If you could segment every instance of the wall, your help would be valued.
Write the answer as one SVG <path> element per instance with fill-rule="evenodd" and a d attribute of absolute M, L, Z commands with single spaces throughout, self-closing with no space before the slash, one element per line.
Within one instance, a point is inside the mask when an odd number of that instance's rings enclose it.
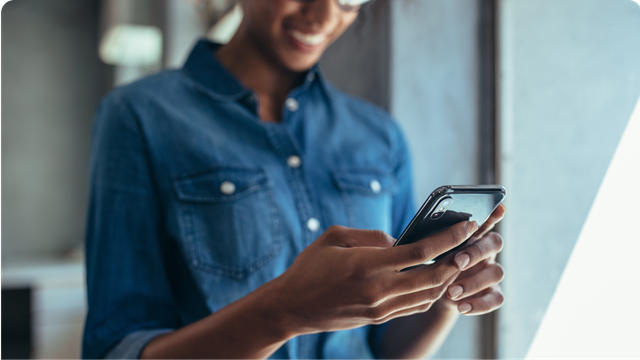
<path fill-rule="evenodd" d="M 390 109 L 390 41 L 390 2 L 386 0 L 378 0 L 365 6 L 366 7 L 354 24 L 333 44 L 327 49 L 320 63 L 325 75 L 342 90 L 367 100 L 387 110 Z"/>
<path fill-rule="evenodd" d="M 186 60 L 188 55 L 198 39 L 205 36 L 207 30 L 202 21 L 202 17 L 194 3 L 181 0 L 166 0 L 166 15 L 164 32 L 165 54 L 165 68 L 181 68 Z"/>
<path fill-rule="evenodd" d="M 2 9 L 2 248 L 2 261 L 18 257 L 53 256 L 82 241 L 83 237 L 87 192 L 88 162 L 92 119 L 95 108 L 106 88 L 108 77 L 97 56 L 98 22 L 98 1 L 57 0 L 53 1 L 21 0 L 8 2 Z"/>
<path fill-rule="evenodd" d="M 502 228 L 506 243 L 502 258 L 508 274 L 503 286 L 507 300 L 499 317 L 499 356 L 505 358 L 520 358 L 525 356 L 567 262 L 618 143 L 640 93 L 640 7 L 629 0 L 501 0 L 500 4 L 501 140 L 501 178 L 509 193 L 507 200 L 508 213 Z M 605 264 L 608 259 L 594 259 L 594 266 Z"/>

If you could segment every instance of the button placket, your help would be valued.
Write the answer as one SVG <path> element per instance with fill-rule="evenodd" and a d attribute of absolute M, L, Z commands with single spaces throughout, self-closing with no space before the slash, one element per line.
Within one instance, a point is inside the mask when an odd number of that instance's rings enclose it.
<path fill-rule="evenodd" d="M 291 191 L 294 198 L 294 203 L 298 213 L 298 218 L 303 231 L 305 234 L 299 243 L 296 241 L 297 251 L 301 251 L 317 238 L 315 232 L 319 231 L 321 227 L 320 219 L 321 214 L 317 209 L 313 195 L 309 188 L 310 184 L 305 174 L 302 170 L 302 159 L 298 154 L 299 152 L 293 141 L 293 135 L 284 127 L 280 125 L 272 125 L 270 124 L 265 127 L 276 152 L 283 158 L 286 171 L 285 172 L 290 180 Z M 317 229 L 314 231 L 309 229 L 310 224 L 312 229 Z"/>
<path fill-rule="evenodd" d="M 307 230 L 313 233 L 318 231 L 321 226 L 320 221 L 314 217 L 309 217 L 306 222 L 306 226 Z M 301 158 L 296 155 L 290 155 L 286 161 L 288 166 L 292 169 L 298 169 L 301 165 Z"/>

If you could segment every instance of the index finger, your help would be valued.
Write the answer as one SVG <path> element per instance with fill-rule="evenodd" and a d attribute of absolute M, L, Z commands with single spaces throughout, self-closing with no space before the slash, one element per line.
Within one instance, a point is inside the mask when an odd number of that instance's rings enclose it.
<path fill-rule="evenodd" d="M 499 204 L 498 206 L 492 213 L 482 226 L 476 232 L 473 236 L 470 242 L 474 242 L 474 240 L 481 238 L 494 228 L 495 225 L 502 220 L 506 212 L 506 208 L 503 204 Z"/>
<path fill-rule="evenodd" d="M 401 270 L 413 266 L 419 265 L 431 260 L 463 243 L 467 239 L 479 228 L 476 222 L 465 221 L 456 224 L 442 231 L 416 242 L 385 249 L 380 253 L 382 257 L 379 261 L 386 266 L 392 267 L 397 270 Z"/>

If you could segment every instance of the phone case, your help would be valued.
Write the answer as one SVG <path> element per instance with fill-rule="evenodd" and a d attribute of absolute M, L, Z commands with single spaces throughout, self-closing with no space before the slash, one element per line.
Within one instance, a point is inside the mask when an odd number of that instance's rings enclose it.
<path fill-rule="evenodd" d="M 394 246 L 408 244 L 425 238 L 443 230 L 459 222 L 468 220 L 477 222 L 479 227 L 483 224 L 506 196 L 506 189 L 499 185 L 481 185 L 477 186 L 443 186 L 433 191 L 398 239 Z M 441 211 L 443 202 L 447 200 L 451 202 L 446 211 Z M 437 257 L 436 260 L 456 250 L 465 245 L 466 242 L 450 251 Z"/>

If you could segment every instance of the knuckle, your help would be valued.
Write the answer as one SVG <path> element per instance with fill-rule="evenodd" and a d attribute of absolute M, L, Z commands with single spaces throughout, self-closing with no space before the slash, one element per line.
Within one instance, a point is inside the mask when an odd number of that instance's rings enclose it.
<path fill-rule="evenodd" d="M 497 292 L 496 299 L 498 304 L 496 305 L 501 306 L 504 304 L 505 299 L 503 294 L 500 291 L 498 294 Z"/>
<path fill-rule="evenodd" d="M 382 320 L 386 316 L 386 312 L 383 308 L 379 307 L 375 307 L 368 309 L 368 315 L 369 319 L 376 321 Z"/>
<path fill-rule="evenodd" d="M 360 302 L 361 304 L 373 309 L 374 308 L 378 305 L 379 305 L 381 301 L 381 297 L 378 293 L 378 292 L 372 289 L 368 290 L 370 291 L 365 291 L 361 296 Z"/>
<path fill-rule="evenodd" d="M 444 296 L 447 289 L 448 288 L 444 286 L 440 286 L 442 287 L 438 288 L 438 291 L 430 293 L 428 297 L 428 300 L 431 301 L 435 301 L 443 297 Z"/>
<path fill-rule="evenodd" d="M 353 281 L 361 281 L 368 278 L 371 272 L 370 268 L 361 264 L 353 264 L 353 265 L 349 267 L 348 274 L 348 278 Z"/>
<path fill-rule="evenodd" d="M 489 257 L 492 252 L 490 249 L 491 247 L 488 243 L 487 245 L 488 240 L 482 239 L 476 242 L 469 247 L 468 251 L 471 258 L 479 261 L 488 257 Z"/>
<path fill-rule="evenodd" d="M 327 228 L 325 232 L 330 236 L 339 236 L 344 233 L 345 228 L 342 226 L 337 225 L 333 225 L 328 228 Z"/>
<path fill-rule="evenodd" d="M 480 257 L 482 252 L 479 246 L 479 243 L 481 240 L 475 243 L 474 243 L 464 251 L 469 255 L 469 256 L 472 261 L 477 258 Z"/>
<path fill-rule="evenodd" d="M 498 233 L 494 232 L 490 233 L 490 234 L 496 249 L 497 249 L 497 252 L 499 252 L 503 249 L 504 243 L 502 236 Z"/>
<path fill-rule="evenodd" d="M 375 325 L 379 325 L 383 324 L 389 320 L 389 316 L 385 316 L 387 317 L 372 319 L 370 319 L 370 322 Z"/>
<path fill-rule="evenodd" d="M 444 269 L 440 268 L 433 274 L 432 281 L 432 282 L 434 286 L 435 287 L 439 286 L 445 283 L 448 278 Z"/>
<path fill-rule="evenodd" d="M 501 264 L 496 263 L 492 265 L 494 273 L 495 274 L 498 280 L 497 281 L 499 282 L 503 280 L 505 275 L 505 273 L 504 269 Z"/>
<path fill-rule="evenodd" d="M 388 237 L 388 236 L 384 231 L 376 229 L 372 230 L 371 231 L 371 236 L 374 237 L 382 239 L 387 239 Z"/>
<path fill-rule="evenodd" d="M 373 308 L 377 302 L 377 298 L 374 296 L 370 294 L 362 294 L 359 303 L 366 306 L 370 308 Z"/>
<path fill-rule="evenodd" d="M 467 227 L 459 226 L 455 228 L 455 230 L 450 232 L 450 241 L 452 246 L 455 246 L 460 243 L 465 239 L 466 239 L 468 234 L 466 228 Z"/>
<path fill-rule="evenodd" d="M 418 307 L 419 312 L 424 312 L 429 311 L 433 304 L 433 302 L 429 302 L 427 303 L 422 305 Z"/>
<path fill-rule="evenodd" d="M 419 244 L 417 243 L 413 243 L 416 245 L 412 245 L 411 249 L 410 250 L 409 255 L 413 261 L 420 262 L 428 261 L 430 253 L 428 245 L 423 243 Z"/>
<path fill-rule="evenodd" d="M 484 298 L 480 298 L 472 302 L 472 307 L 473 311 L 482 314 L 482 313 L 486 313 L 490 308 L 486 299 Z"/>
<path fill-rule="evenodd" d="M 395 243 L 395 239 L 385 232 L 384 231 L 375 229 L 376 230 L 370 230 L 372 231 L 371 236 L 379 240 L 380 244 L 381 245 L 390 246 L 394 244 Z"/>
<path fill-rule="evenodd" d="M 481 280 L 476 276 L 475 276 L 468 279 L 468 283 L 467 287 L 470 289 L 472 289 L 476 290 L 481 289 L 482 285 L 483 285 Z"/>

